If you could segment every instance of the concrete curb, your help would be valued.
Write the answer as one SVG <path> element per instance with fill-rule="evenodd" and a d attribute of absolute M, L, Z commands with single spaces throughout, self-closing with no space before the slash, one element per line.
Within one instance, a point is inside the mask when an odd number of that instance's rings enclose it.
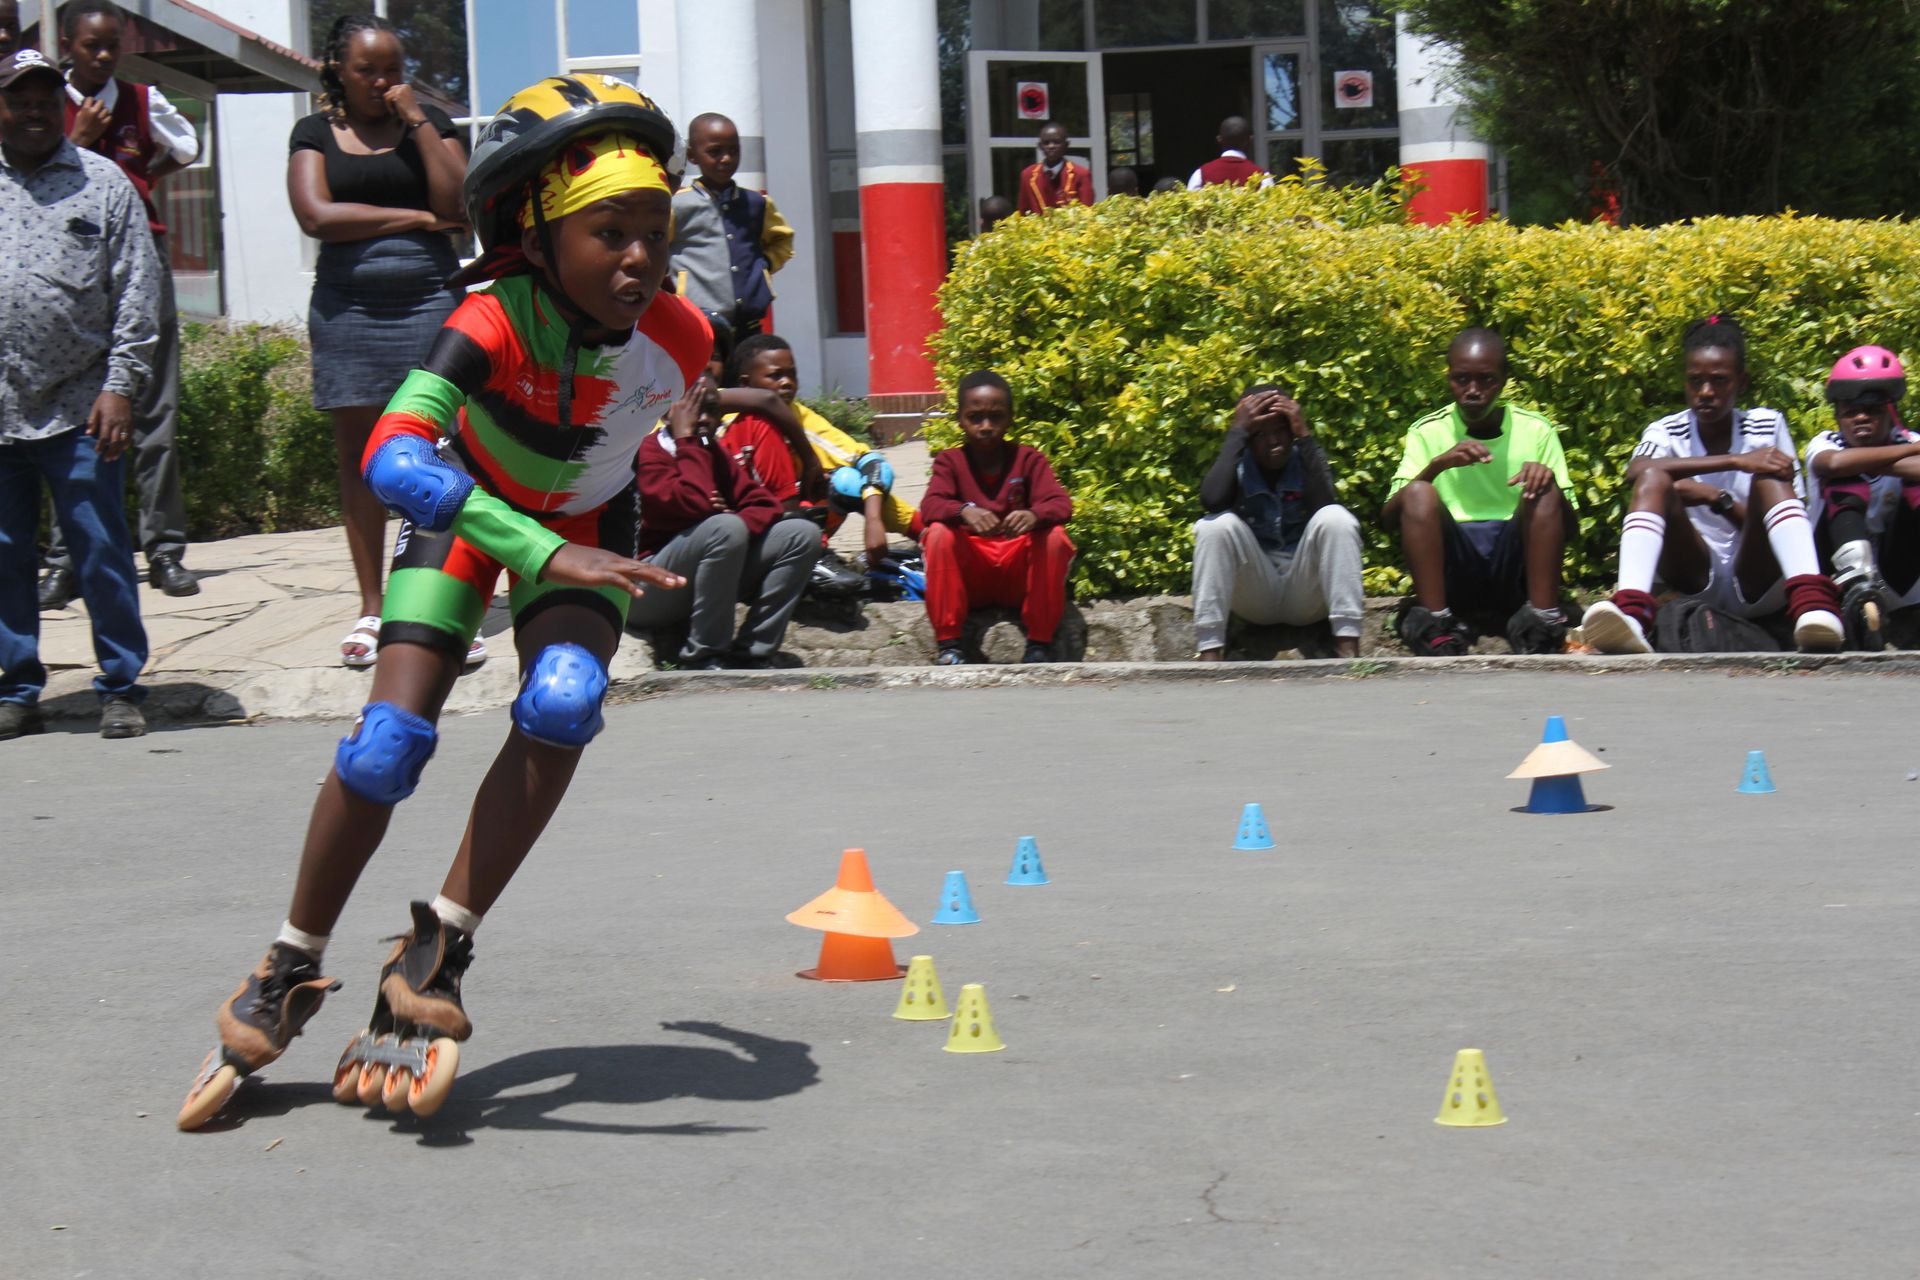
<path fill-rule="evenodd" d="M 615 671 L 608 700 L 622 702 L 682 693 L 725 691 L 815 691 L 917 688 L 964 689 L 1098 684 L 1387 678 L 1413 673 L 1629 675 L 1656 672 L 1693 672 L 1753 676 L 1815 674 L 1905 676 L 1920 674 L 1920 652 L 1892 651 L 1880 653 L 1812 654 L 1760 653 L 1612 656 L 1574 655 L 1537 656 L 1483 655 L 1428 659 L 1397 657 L 1246 662 L 1120 662 L 1013 665 L 805 668 L 722 672 Z M 364 672 L 284 672 L 279 680 L 256 673 L 206 672 L 187 679 L 162 679 L 153 685 L 146 709 L 151 724 L 184 724 L 340 720 L 368 680 Z M 447 706 L 450 713 L 484 712 L 507 707 L 515 694 L 511 662 L 495 659 L 491 679 L 462 678 Z M 42 703 L 48 719 L 55 723 L 92 722 L 99 714 L 93 695 L 73 693 Z M 316 686 L 343 686 L 327 698 L 316 697 Z"/>
<path fill-rule="evenodd" d="M 1608 675 L 1662 672 L 1717 672 L 1732 675 L 1768 676 L 1817 673 L 1887 675 L 1920 675 L 1920 652 L 1830 654 L 1742 653 L 1687 655 L 1478 655 L 1427 659 L 1396 657 L 1259 662 L 1059 663 L 1018 666 L 816 668 L 727 672 L 655 672 L 616 682 L 611 697 L 624 700 L 675 693 L 723 690 L 804 690 L 1050 686 L 1080 683 L 1167 683 L 1238 680 L 1364 679 L 1419 673 L 1539 673 Z"/>

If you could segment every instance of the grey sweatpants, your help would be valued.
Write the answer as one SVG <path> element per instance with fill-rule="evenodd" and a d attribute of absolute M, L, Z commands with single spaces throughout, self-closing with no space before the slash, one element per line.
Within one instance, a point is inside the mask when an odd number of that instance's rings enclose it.
<path fill-rule="evenodd" d="M 650 561 L 688 579 L 687 587 L 671 590 L 650 587 L 629 606 L 628 626 L 639 631 L 657 630 L 688 619 L 690 634 L 678 660 L 695 661 L 731 651 L 760 659 L 774 655 L 823 547 L 819 527 L 807 520 L 781 519 L 759 538 L 752 537 L 739 515 L 723 511 L 672 537 Z M 750 605 L 737 637 L 733 626 L 736 601 Z"/>
<path fill-rule="evenodd" d="M 1314 512 L 1293 554 L 1263 549 L 1248 525 L 1236 513 L 1224 512 L 1203 518 L 1194 525 L 1193 618 L 1197 651 L 1224 647 L 1230 612 L 1258 625 L 1307 625 L 1327 618 L 1335 637 L 1359 637 L 1364 617 L 1361 535 L 1358 520 L 1342 506 L 1330 505 Z"/>

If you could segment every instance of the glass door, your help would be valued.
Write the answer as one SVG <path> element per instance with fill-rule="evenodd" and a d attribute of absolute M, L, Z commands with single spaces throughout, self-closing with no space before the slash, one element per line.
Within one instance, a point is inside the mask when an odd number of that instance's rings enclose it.
<path fill-rule="evenodd" d="M 978 229 L 978 200 L 993 194 L 1017 201 L 1019 173 L 1037 160 L 1036 140 L 1041 129 L 1050 119 L 1065 128 L 1069 136 L 1069 157 L 1090 169 L 1096 200 L 1106 195 L 1107 143 L 1100 54 L 1086 53 L 974 51 L 969 54 L 967 107 L 972 194 L 968 223 Z"/>
<path fill-rule="evenodd" d="M 1308 42 L 1303 40 L 1260 44 L 1252 48 L 1256 111 L 1255 128 L 1258 153 L 1254 160 L 1278 178 L 1293 172 L 1300 157 L 1318 154 L 1318 96 L 1314 91 L 1316 73 Z"/>

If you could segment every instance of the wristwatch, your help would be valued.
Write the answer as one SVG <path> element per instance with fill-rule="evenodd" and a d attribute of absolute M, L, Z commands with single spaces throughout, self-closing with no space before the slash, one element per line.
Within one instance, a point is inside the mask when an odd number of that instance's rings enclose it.
<path fill-rule="evenodd" d="M 1736 499 L 1730 491 L 1723 490 L 1708 504 L 1711 511 L 1724 517 L 1731 513 L 1736 503 Z"/>

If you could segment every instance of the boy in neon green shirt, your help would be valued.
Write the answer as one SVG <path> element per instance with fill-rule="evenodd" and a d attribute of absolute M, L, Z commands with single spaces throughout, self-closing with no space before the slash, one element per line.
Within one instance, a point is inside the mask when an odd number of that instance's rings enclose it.
<path fill-rule="evenodd" d="M 1399 627 L 1401 638 L 1417 656 L 1453 656 L 1468 653 L 1468 631 L 1454 616 L 1452 605 L 1507 615 L 1506 633 L 1515 653 L 1562 652 L 1567 620 L 1559 604 L 1564 546 L 1576 527 L 1565 460 L 1556 427 L 1542 415 L 1500 401 L 1507 375 L 1504 341 L 1490 329 L 1467 328 L 1448 347 L 1448 383 L 1454 404 L 1417 420 L 1407 435 L 1405 453 L 1382 514 L 1388 528 L 1399 532 L 1414 587 L 1414 603 L 1405 609 Z"/>

